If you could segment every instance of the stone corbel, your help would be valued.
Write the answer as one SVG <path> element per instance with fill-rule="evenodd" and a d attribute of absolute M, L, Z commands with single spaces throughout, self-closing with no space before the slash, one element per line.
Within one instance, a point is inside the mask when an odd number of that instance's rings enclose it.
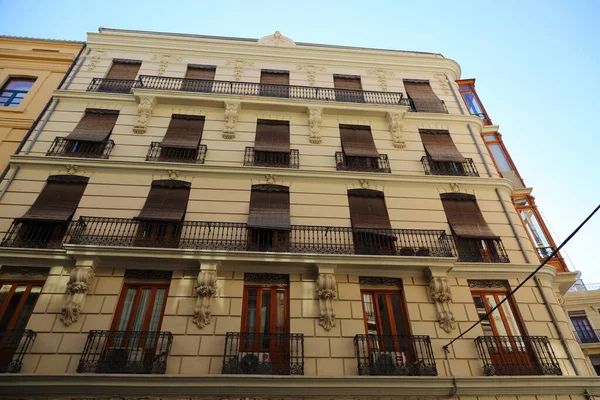
<path fill-rule="evenodd" d="M 153 108 L 156 104 L 156 97 L 151 97 L 145 96 L 140 98 L 140 101 L 138 107 L 138 118 L 133 128 L 133 134 L 144 134 L 147 130 L 147 126 L 152 113 Z"/>
<path fill-rule="evenodd" d="M 240 106 L 240 102 L 225 102 L 225 111 L 224 115 L 225 119 L 225 123 L 223 131 L 223 139 L 231 139 L 235 138 L 236 126 L 238 118 Z"/>
<path fill-rule="evenodd" d="M 402 129 L 402 120 L 404 116 L 405 112 L 388 112 L 387 117 L 389 125 L 389 129 L 392 136 L 394 147 L 404 149 L 402 148 L 406 148 L 406 143 L 401 133 Z"/>
<path fill-rule="evenodd" d="M 195 290 L 197 297 L 197 303 L 194 312 L 193 322 L 201 329 L 210 324 L 210 318 L 212 310 L 211 301 L 217 290 L 217 272 L 218 264 L 203 264 L 197 278 L 197 282 L 195 286 Z"/>
<path fill-rule="evenodd" d="M 436 271 L 429 270 L 430 276 L 430 286 L 431 296 L 437 310 L 438 316 L 438 322 L 441 328 L 448 333 L 451 333 L 456 327 L 455 319 L 451 310 L 450 309 L 450 302 L 452 302 L 451 290 L 445 273 L 440 273 Z"/>
<path fill-rule="evenodd" d="M 320 319 L 319 324 L 327 331 L 329 331 L 336 326 L 335 316 L 335 311 L 333 306 L 333 302 L 337 297 L 337 288 L 334 274 L 333 273 L 333 268 L 324 268 L 320 267 L 317 280 L 317 287 L 316 292 L 319 298 L 320 312 Z"/>
<path fill-rule="evenodd" d="M 95 274 L 96 264 L 95 260 L 87 262 L 79 263 L 72 269 L 66 291 L 67 299 L 62 307 L 60 319 L 64 325 L 68 326 L 77 321 L 85 300 L 86 296 Z"/>
<path fill-rule="evenodd" d="M 322 108 L 308 108 L 308 113 L 309 115 L 308 120 L 310 132 L 310 138 L 309 136 L 310 143 L 315 144 L 319 144 L 322 142 L 322 138 L 320 132 L 322 120 Z"/>

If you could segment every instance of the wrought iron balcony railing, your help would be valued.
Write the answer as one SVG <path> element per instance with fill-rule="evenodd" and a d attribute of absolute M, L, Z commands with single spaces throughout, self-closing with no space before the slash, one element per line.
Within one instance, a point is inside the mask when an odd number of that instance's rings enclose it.
<path fill-rule="evenodd" d="M 307 86 L 266 84 L 246 82 L 206 80 L 141 75 L 136 87 L 143 89 L 168 90 L 179 91 L 212 93 L 219 94 L 255 96 L 327 101 L 408 106 L 408 102 L 403 93 L 393 92 L 384 92 L 357 90 L 350 90 Z"/>
<path fill-rule="evenodd" d="M 378 158 L 372 157 L 359 157 L 347 156 L 342 152 L 335 152 L 336 168 L 338 170 L 350 171 L 369 172 L 390 173 L 391 170 L 387 154 L 380 154 Z"/>
<path fill-rule="evenodd" d="M 491 376 L 498 375 L 562 375 L 562 372 L 555 356 L 551 345 L 547 337 L 543 336 L 480 336 L 475 339 L 475 342 L 480 358 L 483 362 L 485 375 Z"/>
<path fill-rule="evenodd" d="M 270 231 L 261 231 L 262 235 L 252 235 L 255 230 L 242 223 L 186 221 L 179 223 L 154 223 L 156 229 L 150 229 L 149 223 L 131 219 L 94 217 L 81 217 L 71 229 L 70 244 L 133 247 L 159 247 L 189 249 L 302 253 L 327 254 L 362 254 L 430 257 L 453 257 L 454 253 L 451 237 L 441 230 L 377 229 L 357 229 L 346 227 L 308 226 L 296 225 L 291 227 L 290 231 L 282 232 L 282 237 L 269 236 Z"/>
<path fill-rule="evenodd" d="M 510 261 L 506 253 L 506 251 L 501 240 L 497 239 L 493 240 L 489 239 L 482 240 L 478 239 L 466 239 L 456 238 L 454 239 L 458 256 L 458 261 L 463 262 L 497 263 L 509 263 Z"/>
<path fill-rule="evenodd" d="M 78 373 L 121 373 L 144 374 L 164 374 L 167 366 L 167 360 L 173 340 L 171 332 L 114 331 L 93 330 L 89 334 L 77 369 Z"/>
<path fill-rule="evenodd" d="M 357 358 L 359 375 L 430 376 L 437 376 L 437 369 L 429 336 L 399 335 L 385 335 L 359 334 L 354 337 L 355 354 Z"/>
<path fill-rule="evenodd" d="M 299 150 L 291 148 L 290 153 L 282 152 L 275 152 L 255 151 L 255 147 L 245 147 L 244 166 L 260 166 L 265 167 L 288 168 L 299 168 Z"/>
<path fill-rule="evenodd" d="M 599 343 L 600 341 L 600 330 L 593 330 L 589 329 L 591 330 L 581 331 L 577 331 L 575 336 L 579 344 Z"/>
<path fill-rule="evenodd" d="M 21 370 L 24 356 L 31 348 L 37 335 L 34 331 L 28 329 L 24 330 L 6 330 L 0 331 L 0 373 L 17 373 Z"/>
<path fill-rule="evenodd" d="M 97 158 L 108 159 L 111 152 L 114 146 L 114 140 L 107 140 L 100 142 L 88 142 L 67 140 L 62 137 L 56 137 L 45 156 L 71 157 L 92 158 Z"/>
<path fill-rule="evenodd" d="M 252 374 L 275 375 L 304 375 L 304 334 L 284 333 L 246 333 L 228 332 L 226 335 L 222 374 Z"/>
<path fill-rule="evenodd" d="M 462 176 L 471 176 L 478 177 L 479 174 L 473 161 L 471 158 L 465 158 L 466 162 L 441 162 L 433 160 L 431 157 L 423 156 L 421 159 L 422 164 L 426 175 L 439 175 Z"/>
<path fill-rule="evenodd" d="M 146 157 L 146 161 L 172 162 L 187 163 L 204 164 L 208 146 L 200 144 L 198 148 L 194 149 L 170 148 L 166 148 L 162 147 L 160 142 L 152 142 L 149 149 Z"/>
<path fill-rule="evenodd" d="M 45 248 L 50 249 L 61 248 L 72 226 L 69 222 L 57 222 L 32 221 L 15 219 L 0 244 L 0 247 L 35 248 Z"/>
<path fill-rule="evenodd" d="M 109 79 L 103 78 L 93 78 L 90 84 L 87 89 L 87 91 L 94 92 L 122 93 L 130 93 L 132 89 L 138 85 L 138 80 Z"/>

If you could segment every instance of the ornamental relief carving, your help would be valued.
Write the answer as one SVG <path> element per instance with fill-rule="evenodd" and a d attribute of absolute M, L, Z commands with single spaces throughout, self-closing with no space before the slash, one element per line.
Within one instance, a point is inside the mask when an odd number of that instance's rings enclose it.
<path fill-rule="evenodd" d="M 240 59 L 235 59 L 237 60 L 228 60 L 226 61 L 226 65 L 228 65 L 233 66 L 234 78 L 235 81 L 241 81 L 243 77 L 245 67 L 250 66 L 254 66 L 254 62 Z"/>
<path fill-rule="evenodd" d="M 322 142 L 322 138 L 320 132 L 322 121 L 322 108 L 308 108 L 308 112 L 309 116 L 308 119 L 310 134 L 309 139 L 310 143 L 315 144 L 319 144 Z"/>
<path fill-rule="evenodd" d="M 389 125 L 389 129 L 392 136 L 394 147 L 402 149 L 406 147 L 406 143 L 402 134 L 403 123 L 402 121 L 406 112 L 405 111 L 401 112 L 387 112 L 387 118 Z"/>
<path fill-rule="evenodd" d="M 236 128 L 240 107 L 240 102 L 225 102 L 225 110 L 224 115 L 225 123 L 223 131 L 223 139 L 231 139 L 235 138 Z"/>
<path fill-rule="evenodd" d="M 146 133 L 149 120 L 151 116 L 153 109 L 156 104 L 156 97 L 151 97 L 146 96 L 140 98 L 140 102 L 138 105 L 138 118 L 133 128 L 133 134 L 142 134 Z"/>
<path fill-rule="evenodd" d="M 170 63 L 170 62 L 174 61 L 176 62 L 181 61 L 181 57 L 175 55 L 169 54 L 155 54 L 152 58 L 152 60 L 159 60 L 159 67 L 157 71 L 157 76 L 163 76 L 167 70 Z"/>
<path fill-rule="evenodd" d="M 94 267 L 85 266 L 87 267 L 76 267 L 72 269 L 66 291 L 67 298 L 61 310 L 61 314 L 60 319 L 64 325 L 68 326 L 77 321 L 85 299 L 88 290 L 96 273 Z"/>
<path fill-rule="evenodd" d="M 455 319 L 449 305 L 452 300 L 450 288 L 447 278 L 443 277 L 432 277 L 430 281 L 430 286 L 431 296 L 438 313 L 438 322 L 441 328 L 448 333 L 451 333 L 456 327 Z"/>
<path fill-rule="evenodd" d="M 315 86 L 316 84 L 316 76 L 317 72 L 324 72 L 325 68 L 324 67 L 313 64 L 298 64 L 296 69 L 306 71 L 308 84 L 310 86 Z"/>
<path fill-rule="evenodd" d="M 329 331 L 336 326 L 336 317 L 333 305 L 333 300 L 337 298 L 337 288 L 334 274 L 330 273 L 319 273 L 317 280 L 317 287 L 316 292 L 319 299 L 320 311 L 320 319 L 319 324 L 327 331 Z"/>
<path fill-rule="evenodd" d="M 258 40 L 257 44 L 262 45 L 280 47 L 292 47 L 296 46 L 295 42 L 289 38 L 283 35 L 277 30 L 274 34 L 265 36 Z"/>
<path fill-rule="evenodd" d="M 102 57 L 105 55 L 106 51 L 102 50 L 95 50 L 92 54 L 88 67 L 87 72 L 93 72 L 97 66 Z"/>
<path fill-rule="evenodd" d="M 386 92 L 388 91 L 388 77 L 390 77 L 394 76 L 394 72 L 389 70 L 383 69 L 373 69 L 367 71 L 368 76 L 369 75 L 373 75 L 377 77 L 381 91 Z"/>
<path fill-rule="evenodd" d="M 194 311 L 193 322 L 201 329 L 210 324 L 210 318 L 212 311 L 211 301 L 217 291 L 217 274 L 216 270 L 201 270 L 198 275 L 196 284 L 194 289 L 197 296 L 197 302 Z"/>

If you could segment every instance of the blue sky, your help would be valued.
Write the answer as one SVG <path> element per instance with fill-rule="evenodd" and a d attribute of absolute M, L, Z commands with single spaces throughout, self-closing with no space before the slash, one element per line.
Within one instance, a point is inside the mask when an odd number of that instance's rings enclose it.
<path fill-rule="evenodd" d="M 85 41 L 86 32 L 96 31 L 99 26 L 116 28 L 258 38 L 278 30 L 295 41 L 368 47 L 437 52 L 455 60 L 462 66 L 462 78 L 475 77 L 478 93 L 493 121 L 498 124 L 506 144 L 527 185 L 534 187 L 533 196 L 554 233 L 556 242 L 563 240 L 600 202 L 599 156 L 600 130 L 597 123 L 600 91 L 600 23 L 600 2 L 592 0 L 564 1 L 482 1 L 478 2 L 420 1 L 355 1 L 333 2 L 305 0 L 290 4 L 284 1 L 123 1 L 105 0 L 101 2 L 64 1 L 0 0 L 0 34 Z M 596 215 L 566 247 L 569 267 L 582 271 L 585 282 L 600 282 L 600 262 L 596 253 L 600 243 L 600 215 Z"/>

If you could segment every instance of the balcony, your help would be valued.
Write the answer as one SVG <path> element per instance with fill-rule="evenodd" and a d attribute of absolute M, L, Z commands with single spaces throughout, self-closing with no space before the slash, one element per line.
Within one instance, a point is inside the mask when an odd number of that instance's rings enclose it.
<path fill-rule="evenodd" d="M 260 333 L 246 333 L 228 332 L 226 335 L 222 374 L 251 374 L 274 375 L 304 375 L 304 334 Z"/>
<path fill-rule="evenodd" d="M 400 336 L 386 335 L 359 334 L 354 337 L 355 354 L 357 358 L 359 375 L 386 376 L 437 376 L 437 369 L 429 336 L 404 335 Z"/>
<path fill-rule="evenodd" d="M 95 158 L 108 159 L 111 152 L 114 146 L 114 140 L 107 140 L 100 142 L 89 142 L 65 140 L 63 137 L 56 137 L 45 156 L 66 157 Z"/>
<path fill-rule="evenodd" d="M 0 244 L 0 247 L 32 248 L 49 249 L 62 248 L 64 241 L 71 226 L 69 222 L 64 222 L 29 221 L 27 220 L 15 219 Z"/>
<path fill-rule="evenodd" d="M 26 329 L 28 330 L 8 330 L 0 331 L 0 373 L 17 373 L 21 370 L 24 356 L 31 348 L 37 335 L 34 331 Z"/>
<path fill-rule="evenodd" d="M 163 148 L 160 142 L 152 142 L 149 149 L 146 157 L 146 161 L 172 162 L 183 163 L 204 164 L 207 151 L 207 145 L 199 145 L 199 147 L 195 149 L 171 148 Z"/>
<path fill-rule="evenodd" d="M 241 223 L 187 221 L 179 223 L 155 223 L 154 235 L 148 236 L 149 227 L 142 222 L 132 219 L 92 217 L 81 217 L 71 228 L 70 244 L 133 247 L 155 247 L 208 250 L 251 251 L 324 254 L 356 254 L 429 257 L 453 257 L 454 253 L 451 237 L 441 230 L 364 229 L 357 229 L 346 227 L 310 226 L 292 225 L 290 231 L 281 232 L 281 236 L 268 235 L 269 231 L 261 231 L 261 235 L 253 234 L 254 230 Z"/>
<path fill-rule="evenodd" d="M 577 331 L 575 336 L 577 340 L 577 342 L 581 344 L 600 343 L 600 330 L 593 330 L 589 329 L 591 330 L 581 331 Z"/>
<path fill-rule="evenodd" d="M 483 369 L 486 376 L 509 375 L 563 375 L 547 336 L 479 336 L 475 341 L 479 356 L 484 365 Z"/>
<path fill-rule="evenodd" d="M 94 92 L 119 93 L 130 93 L 132 89 L 138 85 L 138 80 L 107 79 L 105 78 L 93 78 L 90 84 L 87 89 L 87 91 Z"/>
<path fill-rule="evenodd" d="M 435 161 L 430 157 L 424 155 L 421 160 L 426 175 L 436 175 L 459 176 L 469 176 L 478 177 L 479 174 L 473 161 L 471 158 L 465 158 L 466 162 L 443 162 Z"/>
<path fill-rule="evenodd" d="M 77 369 L 77 373 L 116 373 L 139 374 L 164 374 L 167 366 L 167 360 L 173 340 L 171 332 L 112 331 L 93 330 L 89 334 Z"/>
<path fill-rule="evenodd" d="M 416 106 L 415 105 L 412 99 L 408 98 L 406 99 L 405 99 L 407 104 L 409 107 L 409 112 L 417 112 Z M 444 101 L 442 100 L 440 100 L 441 103 L 443 108 L 445 111 L 445 113 L 448 113 L 448 110 L 446 105 Z"/>
<path fill-rule="evenodd" d="M 483 240 L 475 239 L 467 239 L 455 238 L 456 249 L 458 253 L 458 262 L 465 262 L 492 263 L 508 263 L 510 262 L 502 242 L 500 239 L 487 239 Z"/>
<path fill-rule="evenodd" d="M 299 150 L 291 148 L 290 153 L 282 152 L 275 152 L 255 151 L 255 147 L 245 147 L 244 166 L 255 166 L 279 168 L 292 168 L 299 169 Z"/>
<path fill-rule="evenodd" d="M 348 171 L 368 172 L 385 173 L 391 173 L 388 157 L 386 154 L 380 154 L 379 158 L 371 157 L 359 157 L 347 156 L 342 152 L 335 152 L 336 168 L 337 170 Z"/>

